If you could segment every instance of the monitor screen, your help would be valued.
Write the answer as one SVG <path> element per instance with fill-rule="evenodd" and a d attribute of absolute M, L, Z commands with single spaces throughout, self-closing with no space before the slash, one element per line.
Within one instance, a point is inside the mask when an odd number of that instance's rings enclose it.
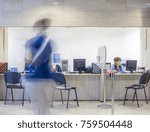
<path fill-rule="evenodd" d="M 136 71 L 137 67 L 137 60 L 127 60 L 126 63 L 126 70 L 129 71 Z"/>
<path fill-rule="evenodd" d="M 74 59 L 74 71 L 85 71 L 86 63 L 86 59 Z"/>

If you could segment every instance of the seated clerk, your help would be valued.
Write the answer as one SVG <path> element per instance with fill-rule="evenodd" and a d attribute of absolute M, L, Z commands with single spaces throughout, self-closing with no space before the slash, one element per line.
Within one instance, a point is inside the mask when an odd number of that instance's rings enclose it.
<path fill-rule="evenodd" d="M 119 57 L 115 57 L 114 59 L 114 63 L 111 67 L 111 70 L 119 73 L 124 73 L 125 72 L 124 68 L 121 64 L 121 58 Z"/>

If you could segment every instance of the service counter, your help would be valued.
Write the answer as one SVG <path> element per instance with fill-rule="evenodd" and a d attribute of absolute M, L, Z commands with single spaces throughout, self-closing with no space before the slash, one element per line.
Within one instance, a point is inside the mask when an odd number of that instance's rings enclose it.
<path fill-rule="evenodd" d="M 79 100 L 93 100 L 91 101 L 98 100 L 103 100 L 103 90 L 100 86 L 101 80 L 100 82 L 101 76 L 102 75 L 96 74 L 65 74 L 66 80 L 69 85 L 77 87 L 77 91 Z M 122 100 L 124 99 L 125 91 L 125 86 L 128 86 L 132 84 L 137 84 L 141 75 L 141 73 L 127 73 L 125 74 L 115 74 L 115 80 L 114 78 L 115 84 L 115 100 Z M 111 99 L 111 80 L 110 76 L 107 76 L 106 79 L 105 88 L 106 86 L 106 99 L 109 100 Z M 0 76 L 0 99 L 3 100 L 4 98 L 5 92 L 5 88 L 4 77 L 2 73 Z M 22 92 L 21 90 L 17 90 L 15 91 L 14 92 L 14 97 L 17 99 L 21 98 Z M 144 99 L 144 91 L 142 90 L 138 90 L 138 95 L 139 99 Z M 149 85 L 146 89 L 148 99 L 150 99 L 150 87 Z M 133 90 L 132 90 L 128 92 L 128 98 L 131 99 L 133 98 Z M 56 100 L 60 100 L 60 94 L 59 90 L 56 94 L 55 98 Z M 74 90 L 71 94 L 71 99 L 74 99 Z M 8 98 L 10 98 L 11 100 L 10 92 L 8 92 Z M 67 96 L 65 92 L 64 91 L 64 100 Z M 28 97 L 26 91 L 26 98 Z M 24 78 L 24 75 L 22 75 L 22 78 Z M 46 86 L 44 87 L 48 87 L 50 86 Z M 52 91 L 53 91 L 52 87 L 51 90 Z"/>

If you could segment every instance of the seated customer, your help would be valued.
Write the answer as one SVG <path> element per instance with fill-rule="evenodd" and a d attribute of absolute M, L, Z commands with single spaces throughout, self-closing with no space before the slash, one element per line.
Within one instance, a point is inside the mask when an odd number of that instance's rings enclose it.
<path fill-rule="evenodd" d="M 121 58 L 119 57 L 115 57 L 114 59 L 114 63 L 111 67 L 111 70 L 116 72 L 123 73 L 125 72 L 124 68 L 121 64 Z"/>
<path fill-rule="evenodd" d="M 60 66 L 61 65 L 56 65 L 56 70 L 55 68 L 56 72 L 62 72 L 62 70 Z"/>
<path fill-rule="evenodd" d="M 58 65 L 53 65 L 51 71 L 53 72 L 57 72 L 61 73 L 62 71 L 62 70 L 61 66 L 57 64 Z"/>

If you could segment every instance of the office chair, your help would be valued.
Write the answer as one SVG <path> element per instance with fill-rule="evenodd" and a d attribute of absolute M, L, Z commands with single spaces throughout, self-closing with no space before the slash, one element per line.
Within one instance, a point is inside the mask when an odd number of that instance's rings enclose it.
<path fill-rule="evenodd" d="M 124 88 L 126 88 L 126 91 L 123 105 L 125 105 L 125 101 L 128 99 L 126 99 L 128 90 L 130 89 L 134 90 L 133 103 L 134 101 L 136 96 L 137 104 L 138 108 L 139 106 L 137 92 L 137 90 L 143 89 L 144 91 L 146 102 L 148 105 L 148 101 L 145 88 L 148 86 L 148 83 L 150 79 L 150 72 L 148 71 L 146 72 L 144 72 L 141 76 L 139 82 L 139 84 L 135 84 Z"/>
<path fill-rule="evenodd" d="M 13 88 L 14 89 L 19 89 L 23 90 L 22 99 L 22 106 L 24 106 L 24 101 L 25 89 L 22 85 L 21 78 L 21 74 L 17 72 L 6 72 L 5 74 L 4 72 L 4 77 L 6 88 L 5 99 L 5 103 L 4 103 L 6 106 L 7 96 L 8 89 L 12 89 L 11 90 L 12 101 L 14 102 Z"/>
<path fill-rule="evenodd" d="M 74 90 L 77 104 L 78 107 L 79 105 L 78 98 L 77 94 L 76 87 L 73 87 L 69 86 L 66 84 L 66 80 L 64 74 L 58 73 L 53 73 L 52 75 L 54 82 L 55 80 L 54 92 L 53 90 L 52 104 L 53 106 L 54 97 L 55 93 L 55 89 L 60 90 L 61 97 L 62 103 L 62 105 L 64 101 L 63 100 L 63 96 L 62 91 L 68 91 L 67 106 L 66 107 L 67 109 L 69 105 L 70 93 L 71 90 Z"/>

